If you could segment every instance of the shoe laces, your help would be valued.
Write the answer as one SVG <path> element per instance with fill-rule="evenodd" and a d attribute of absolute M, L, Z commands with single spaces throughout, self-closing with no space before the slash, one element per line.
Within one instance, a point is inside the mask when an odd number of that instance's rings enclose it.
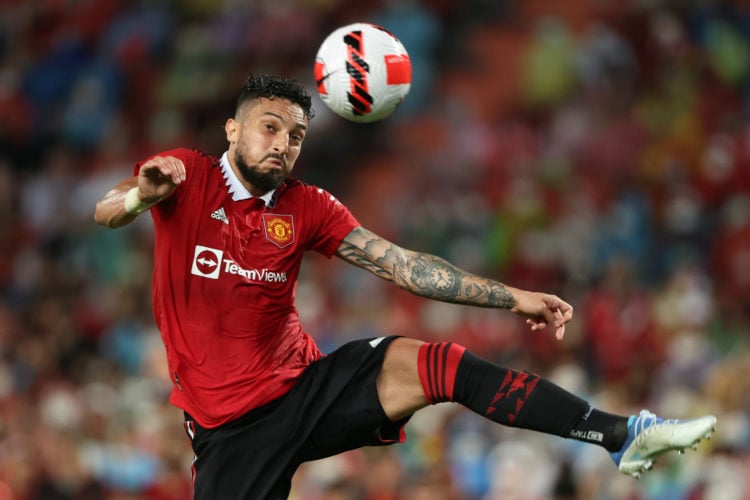
<path fill-rule="evenodd" d="M 648 433 L 647 431 L 655 425 L 669 423 L 674 423 L 678 421 L 676 420 L 662 419 L 650 411 L 643 409 L 635 420 L 634 425 L 635 442 L 637 446 L 640 446 Z"/>

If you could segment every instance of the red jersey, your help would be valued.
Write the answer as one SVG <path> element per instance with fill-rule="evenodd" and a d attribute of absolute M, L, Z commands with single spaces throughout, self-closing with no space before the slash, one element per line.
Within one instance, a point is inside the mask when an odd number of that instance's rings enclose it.
<path fill-rule="evenodd" d="M 181 159 L 186 166 L 187 178 L 170 196 L 151 208 L 155 237 L 155 244 L 152 294 L 155 320 L 165 344 L 170 375 L 174 384 L 170 399 L 171 403 L 189 413 L 200 425 L 209 428 L 223 424 L 286 393 L 307 365 L 322 355 L 314 341 L 301 327 L 294 303 L 298 275 L 304 250 L 314 250 L 328 257 L 334 254 L 343 238 L 359 224 L 347 208 L 326 191 L 291 178 L 274 191 L 260 198 L 254 197 L 244 188 L 224 157 L 220 159 L 194 150 L 179 149 L 161 153 Z"/>

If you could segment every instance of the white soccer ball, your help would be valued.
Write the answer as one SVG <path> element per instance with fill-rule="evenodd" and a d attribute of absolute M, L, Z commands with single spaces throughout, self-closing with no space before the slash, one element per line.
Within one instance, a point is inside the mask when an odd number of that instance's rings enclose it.
<path fill-rule="evenodd" d="M 319 95 L 325 104 L 339 116 L 355 122 L 373 122 L 389 116 L 405 99 L 411 86 L 411 63 L 408 53 L 400 41 L 384 28 L 370 23 L 356 23 L 337 28 L 323 41 L 317 53 L 314 70 L 314 75 Z"/>

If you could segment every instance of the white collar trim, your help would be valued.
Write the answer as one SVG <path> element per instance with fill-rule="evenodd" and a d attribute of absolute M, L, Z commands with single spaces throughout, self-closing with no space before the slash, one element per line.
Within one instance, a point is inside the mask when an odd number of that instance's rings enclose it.
<path fill-rule="evenodd" d="M 234 172 L 228 160 L 228 152 L 224 152 L 220 160 L 220 164 L 224 178 L 225 178 L 228 191 L 232 196 L 233 201 L 240 201 L 252 198 L 253 196 L 241 182 Z M 259 197 L 264 201 L 266 206 L 270 206 L 271 201 L 276 189 L 274 189 Z"/>

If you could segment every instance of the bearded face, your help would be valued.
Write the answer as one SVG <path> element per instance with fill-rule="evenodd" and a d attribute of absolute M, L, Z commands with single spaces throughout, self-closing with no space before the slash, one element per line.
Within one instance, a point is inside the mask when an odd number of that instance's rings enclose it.
<path fill-rule="evenodd" d="M 290 174 L 286 161 L 282 155 L 273 154 L 269 154 L 258 163 L 249 165 L 242 150 L 239 149 L 235 151 L 234 162 L 243 180 L 263 192 L 268 192 L 276 188 L 284 182 Z M 259 166 L 270 159 L 274 159 L 283 163 L 283 168 L 264 169 Z"/>
<path fill-rule="evenodd" d="M 230 161 L 235 169 L 236 174 L 254 196 L 260 196 L 276 188 L 288 178 L 300 153 L 307 128 L 307 120 L 300 106 L 283 99 L 271 99 L 261 98 L 244 105 L 237 114 L 237 118 L 228 119 L 225 128 L 230 145 L 229 150 Z"/>

